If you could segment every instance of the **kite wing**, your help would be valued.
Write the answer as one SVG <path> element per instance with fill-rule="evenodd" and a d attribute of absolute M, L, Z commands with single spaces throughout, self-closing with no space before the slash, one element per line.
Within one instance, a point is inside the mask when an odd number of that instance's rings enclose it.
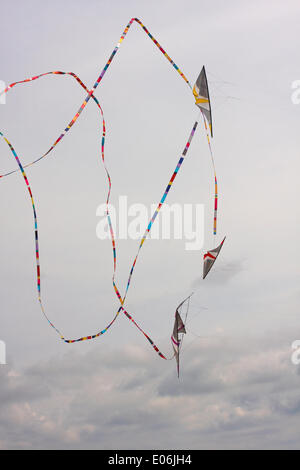
<path fill-rule="evenodd" d="M 178 311 L 178 308 L 183 304 L 179 304 L 181 305 L 176 309 L 175 316 L 175 321 L 173 331 L 173 333 L 171 337 L 172 344 L 177 364 L 177 368 L 178 378 L 179 376 L 179 356 L 181 339 L 179 338 L 179 334 L 185 334 L 186 332 L 184 324 L 180 315 Z"/>
<path fill-rule="evenodd" d="M 224 238 L 220 245 L 216 248 L 211 250 L 204 254 L 203 276 L 203 279 L 206 279 L 205 278 L 211 269 L 217 258 L 223 245 L 226 238 L 225 236 Z"/>
<path fill-rule="evenodd" d="M 212 127 L 212 117 L 211 108 L 207 78 L 206 73 L 204 65 L 199 76 L 193 88 L 193 94 L 196 100 L 196 104 L 200 109 L 204 115 L 208 122 L 210 130 L 211 136 L 213 136 Z"/>

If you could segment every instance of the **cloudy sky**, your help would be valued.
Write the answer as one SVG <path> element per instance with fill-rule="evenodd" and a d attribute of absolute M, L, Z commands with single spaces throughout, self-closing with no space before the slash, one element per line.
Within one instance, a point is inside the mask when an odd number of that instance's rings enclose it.
<path fill-rule="evenodd" d="M 61 342 L 42 316 L 36 298 L 32 208 L 20 173 L 1 180 L 0 189 L 1 238 L 0 339 L 7 344 L 7 365 L 0 365 L 0 448 L 120 448 L 299 448 L 300 370 L 291 362 L 292 342 L 300 337 L 299 308 L 299 255 L 296 247 L 299 237 L 299 105 L 292 103 L 293 82 L 300 79 L 300 67 L 298 57 L 300 7 L 298 1 L 151 1 L 64 1 L 40 2 L 31 0 L 2 3 L 1 51 L 2 61 L 0 79 L 8 83 L 53 70 L 74 71 L 90 88 L 99 75 L 130 17 L 139 17 L 193 83 L 205 63 L 211 94 L 214 122 L 213 146 L 219 181 L 219 240 L 228 235 L 222 254 L 206 281 L 201 280 L 203 250 L 185 251 L 185 240 L 147 240 L 139 257 L 126 306 L 165 353 L 171 353 L 170 336 L 175 306 L 193 290 L 182 356 L 181 378 L 178 382 L 174 363 L 159 359 L 139 332 L 123 317 L 98 341 L 67 345 Z M 100 158 L 100 115 L 91 101 L 74 127 L 51 155 L 27 171 L 39 216 L 43 298 L 47 314 L 67 338 L 96 333 L 107 325 L 119 306 L 111 284 L 112 268 L 111 243 L 96 238 L 97 207 L 106 200 L 107 182 Z M 138 25 L 134 24 L 96 93 L 104 109 L 107 126 L 106 159 L 113 183 L 112 202 L 118 207 L 118 196 L 126 194 L 129 203 L 152 204 L 158 202 L 179 158 L 197 114 L 190 91 Z M 82 103 L 85 93 L 71 77 L 51 76 L 13 89 L 0 107 L 0 129 L 12 143 L 24 164 L 40 156 L 50 147 Z M 211 233 L 213 174 L 202 124 L 194 138 L 187 158 L 168 198 L 169 203 L 205 204 L 205 249 L 213 248 Z M 118 241 L 117 283 L 123 291 L 138 243 L 135 239 Z M 17 167 L 5 143 L 1 143 L 0 174 Z"/>

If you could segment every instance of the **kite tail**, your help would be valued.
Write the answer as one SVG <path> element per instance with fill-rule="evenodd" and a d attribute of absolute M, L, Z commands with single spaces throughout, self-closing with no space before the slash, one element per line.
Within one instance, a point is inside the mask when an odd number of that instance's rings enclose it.
<path fill-rule="evenodd" d="M 131 19 L 124 30 L 119 40 L 102 71 L 90 91 L 86 88 L 88 94 L 75 115 L 64 130 L 47 151 L 41 156 L 23 167 L 26 168 L 38 162 L 48 155 L 64 137 L 77 120 L 92 96 L 95 99 L 93 95 L 94 92 L 104 76 L 113 59 L 118 51 L 120 46 L 128 32 L 130 27 L 134 21 L 138 23 L 166 58 L 188 85 L 191 89 L 191 86 L 188 80 L 176 64 L 142 23 L 138 18 L 131 18 Z M 49 72 L 42 74 L 17 82 L 10 84 L 0 95 L 6 93 L 17 84 L 33 81 L 43 76 L 50 74 L 65 74 L 65 72 L 55 71 L 57 72 Z M 4 175 L 0 175 L 0 177 L 8 176 L 20 170 L 13 170 Z M 77 79 L 74 73 L 68 73 Z M 78 78 L 79 83 L 83 83 L 79 80 Z"/>
<path fill-rule="evenodd" d="M 86 340 L 90 340 L 98 337 L 106 332 L 114 322 L 122 309 L 120 309 L 118 311 L 110 323 L 102 330 L 96 334 L 83 337 L 76 339 L 66 339 L 57 327 L 51 322 L 46 313 L 42 302 L 41 291 L 41 282 L 40 259 L 39 243 L 38 222 L 36 208 L 30 184 L 23 166 L 15 150 L 12 145 L 1 131 L 0 134 L 8 145 L 17 163 L 22 174 L 30 196 L 34 218 L 35 242 L 36 269 L 37 275 L 37 289 L 38 299 L 42 313 L 51 327 L 57 332 L 62 340 L 67 343 L 73 343 Z M 114 234 L 110 217 L 108 206 L 111 189 L 111 179 L 105 163 L 104 155 L 105 135 L 106 130 L 105 125 L 104 113 L 97 99 L 93 95 L 93 98 L 101 112 L 102 116 L 102 137 L 101 150 L 102 158 L 109 184 L 109 189 L 106 204 L 107 202 L 107 215 L 109 222 L 112 238 L 114 261 L 114 273 L 116 269 L 116 254 Z M 31 79 L 33 80 L 52 73 L 64 75 L 68 73 L 62 72 L 49 72 L 33 78 Z M 72 72 L 68 74 L 74 77 L 83 88 L 87 89 L 81 80 Z M 17 82 L 11 86 L 13 86 L 19 83 L 24 83 L 32 80 L 28 79 L 21 82 Z"/>
<path fill-rule="evenodd" d="M 136 21 L 143 29 L 150 38 L 162 53 L 167 59 L 174 68 L 189 86 L 192 88 L 190 84 L 190 83 L 186 77 L 176 64 L 166 52 L 158 42 L 151 34 L 138 18 L 135 18 L 130 21 Z"/>
<path fill-rule="evenodd" d="M 104 151 L 105 145 L 106 129 L 104 113 L 99 103 L 99 108 L 101 112 L 103 125 L 102 126 L 101 152 L 102 160 L 107 177 L 109 187 L 106 202 L 106 214 L 109 226 L 112 244 L 113 258 L 113 274 L 112 281 L 115 292 L 120 302 L 122 302 L 122 298 L 120 293 L 115 282 L 116 269 L 117 265 L 117 259 L 116 242 L 113 227 L 109 210 L 109 204 L 112 186 L 111 178 L 105 162 L 105 155 Z"/>
<path fill-rule="evenodd" d="M 132 317 L 127 313 L 123 307 L 126 298 L 131 282 L 132 277 L 137 260 L 142 247 L 147 237 L 150 232 L 154 222 L 158 214 L 168 195 L 170 189 L 177 175 L 186 156 L 193 138 L 198 125 L 198 121 L 196 121 L 193 126 L 187 142 L 180 158 L 174 171 L 163 195 L 150 221 L 142 238 L 136 255 L 130 271 L 125 292 L 124 297 L 122 298 L 114 285 L 116 292 L 121 304 L 121 307 L 126 316 L 131 320 L 144 335 L 148 340 L 155 350 L 156 350 L 160 356 L 161 354 L 147 334 L 139 327 Z M 180 304 L 180 306 L 193 295 L 192 294 Z M 161 356 L 165 359 L 165 357 Z"/>
<path fill-rule="evenodd" d="M 47 75 L 53 74 L 62 75 L 68 74 L 77 80 L 87 93 L 86 97 L 76 114 L 46 153 L 32 162 L 23 166 L 13 148 L 6 138 L 2 135 L 10 147 L 20 168 L 0 176 L 0 178 L 11 174 L 21 170 L 31 198 L 33 208 L 35 227 L 36 253 L 38 298 L 43 313 L 49 323 L 66 343 L 71 343 L 95 338 L 106 332 L 114 322 L 118 316 L 124 303 L 129 287 L 134 269 L 142 246 L 167 196 L 171 186 L 176 177 L 178 172 L 185 157 L 198 124 L 197 120 L 194 125 L 188 141 L 181 157 L 159 204 L 150 221 L 139 246 L 138 251 L 131 269 L 124 297 L 122 298 L 118 289 L 115 283 L 116 263 L 116 247 L 114 234 L 111 220 L 109 212 L 109 202 L 111 190 L 111 179 L 105 163 L 104 155 L 105 133 L 106 133 L 104 115 L 101 107 L 97 99 L 93 94 L 102 79 L 130 28 L 131 24 L 135 21 L 140 25 L 156 46 L 166 58 L 188 85 L 191 88 L 189 81 L 171 58 L 143 24 L 136 18 L 132 18 L 126 27 L 120 39 L 91 90 L 89 90 L 77 76 L 72 72 L 67 73 L 59 71 L 49 72 L 42 74 L 17 82 L 12 83 L 2 93 L 6 93 L 11 89 L 18 84 L 30 82 Z M 107 205 L 106 210 L 112 241 L 114 266 L 113 277 L 113 286 L 121 305 L 114 318 L 105 329 L 94 335 L 80 338 L 76 340 L 66 340 L 64 337 L 48 318 L 43 307 L 41 297 L 41 285 L 40 270 L 37 217 L 35 206 L 30 186 L 24 169 L 41 160 L 48 155 L 63 138 L 77 120 L 87 104 L 91 96 L 101 111 L 103 124 L 102 136 L 101 153 L 104 166 L 107 175 L 109 187 L 106 203 Z"/>
<path fill-rule="evenodd" d="M 49 72 L 45 73 L 25 79 L 21 81 L 15 82 L 9 85 L 0 95 L 7 92 L 14 87 L 19 84 L 29 83 L 38 79 L 45 76 L 52 75 L 69 75 L 73 77 L 81 86 L 88 94 L 89 91 L 85 84 L 81 80 L 76 74 L 72 72 L 54 71 Z M 47 155 L 53 150 L 54 146 L 52 146 L 47 152 L 47 153 L 35 160 L 23 166 L 24 169 L 29 167 L 41 160 L 45 156 Z M 8 172 L 0 176 L 0 177 L 6 177 L 21 170 L 17 169 Z M 97 105 L 103 115 L 102 109 L 99 102 L 95 96 L 91 96 Z"/>
<path fill-rule="evenodd" d="M 214 173 L 214 189 L 215 187 L 214 196 L 214 209 L 213 230 L 213 234 L 216 235 L 217 233 L 217 222 L 218 202 L 218 185 L 217 180 L 216 169 L 212 150 L 210 138 L 208 128 L 205 117 L 202 111 L 203 110 L 201 110 L 204 122 L 209 149 Z"/>
<path fill-rule="evenodd" d="M 33 211 L 34 219 L 35 243 L 36 268 L 36 274 L 37 290 L 38 298 L 41 308 L 43 314 L 48 322 L 55 331 L 62 337 L 62 335 L 58 329 L 54 326 L 45 313 L 42 303 L 41 296 L 41 286 L 40 267 L 39 244 L 38 225 L 37 214 L 34 201 L 33 196 L 29 182 L 27 176 L 18 156 L 13 146 L 3 134 L 1 131 L 0 134 L 9 147 L 18 165 L 24 179 L 31 201 Z"/>
<path fill-rule="evenodd" d="M 60 338 L 66 343 L 70 343 L 69 344 L 77 342 L 79 342 L 87 340 L 91 340 L 99 337 L 103 335 L 113 324 L 117 318 L 120 312 L 121 312 L 121 308 L 119 308 L 119 309 L 114 317 L 110 323 L 104 329 L 100 331 L 96 334 L 88 336 L 77 338 L 79 339 L 74 339 L 68 340 L 63 337 Z"/>
<path fill-rule="evenodd" d="M 172 357 L 168 358 L 163 354 L 161 352 L 157 346 L 155 345 L 153 341 L 143 330 L 136 322 L 130 314 L 122 307 L 121 308 L 122 310 L 125 315 L 139 330 L 146 338 L 149 342 L 153 348 L 162 359 L 168 360 L 172 360 L 174 356 L 174 354 Z"/>
<path fill-rule="evenodd" d="M 194 124 L 182 154 L 172 175 L 170 180 L 160 201 L 150 221 L 142 238 L 139 246 L 138 251 L 130 271 L 128 280 L 124 296 L 122 300 L 122 306 L 126 298 L 131 281 L 132 276 L 139 254 L 142 247 L 147 237 L 151 230 L 153 224 L 157 216 L 167 197 L 173 183 L 177 175 L 186 156 L 198 125 L 198 120 Z"/>

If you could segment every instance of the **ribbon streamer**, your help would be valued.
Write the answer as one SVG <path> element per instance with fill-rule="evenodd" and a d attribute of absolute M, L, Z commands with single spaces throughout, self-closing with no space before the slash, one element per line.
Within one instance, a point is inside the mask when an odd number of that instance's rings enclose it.
<path fill-rule="evenodd" d="M 42 312 L 48 322 L 52 327 L 60 336 L 63 341 L 67 343 L 73 343 L 81 341 L 94 339 L 104 334 L 113 324 L 121 312 L 140 330 L 161 358 L 168 359 L 160 351 L 149 336 L 146 334 L 124 307 L 125 302 L 131 282 L 133 273 L 142 247 L 151 230 L 157 216 L 167 197 L 169 192 L 186 156 L 198 125 L 198 118 L 195 122 L 191 131 L 187 142 L 174 171 L 164 192 L 148 224 L 144 234 L 141 240 L 129 274 L 125 291 L 122 297 L 115 281 L 117 262 L 117 254 L 115 237 L 109 210 L 109 203 L 112 187 L 111 178 L 106 165 L 104 153 L 106 131 L 106 127 L 103 110 L 94 93 L 96 89 L 102 80 L 107 70 L 118 51 L 132 24 L 135 22 L 140 26 L 185 82 L 192 89 L 191 84 L 181 70 L 152 35 L 143 23 L 138 18 L 132 18 L 127 25 L 123 32 L 119 41 L 110 56 L 99 76 L 90 91 L 77 75 L 72 72 L 53 71 L 34 76 L 24 80 L 12 83 L 0 94 L 6 93 L 19 84 L 29 83 L 47 75 L 69 75 L 73 77 L 87 93 L 86 97 L 76 113 L 64 130 L 54 142 L 48 150 L 38 158 L 23 166 L 21 161 L 12 145 L 4 135 L 0 131 L 0 136 L 4 139 L 11 151 L 18 165 L 18 169 L 12 170 L 0 176 L 2 178 L 17 172 L 21 171 L 24 180 L 30 197 L 33 211 L 34 221 L 36 266 L 37 276 L 37 286 L 38 298 Z M 33 195 L 25 169 L 38 162 L 50 154 L 57 144 L 61 141 L 78 119 L 80 115 L 85 108 L 91 97 L 101 112 L 102 122 L 101 155 L 108 182 L 108 192 L 106 200 L 106 214 L 111 235 L 113 256 L 113 270 L 112 283 L 117 297 L 120 303 L 120 307 L 111 321 L 104 329 L 95 334 L 87 336 L 83 336 L 77 339 L 66 339 L 57 327 L 51 322 L 46 314 L 42 301 L 41 292 L 41 276 L 39 242 L 38 223 L 36 208 L 33 197 Z M 214 233 L 216 235 L 217 221 L 217 204 L 218 200 L 216 172 L 205 115 L 201 109 L 203 117 L 211 156 L 214 169 L 215 179 Z"/>

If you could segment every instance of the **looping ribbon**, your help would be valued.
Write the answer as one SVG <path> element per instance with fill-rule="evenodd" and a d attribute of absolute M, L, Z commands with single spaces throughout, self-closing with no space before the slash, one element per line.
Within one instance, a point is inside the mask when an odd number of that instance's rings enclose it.
<path fill-rule="evenodd" d="M 198 125 L 198 120 L 194 123 L 187 142 L 164 192 L 150 220 L 140 243 L 130 271 L 124 295 L 122 296 L 116 284 L 115 279 L 117 264 L 117 256 L 115 236 L 109 211 L 109 203 L 112 185 L 111 178 L 106 165 L 104 153 L 106 131 L 106 127 L 103 110 L 98 100 L 94 95 L 94 93 L 119 49 L 122 42 L 125 38 L 133 22 L 137 22 L 190 88 L 192 88 L 189 81 L 176 64 L 138 18 L 132 18 L 127 25 L 122 34 L 120 39 L 90 91 L 77 75 L 72 72 L 54 71 L 34 76 L 30 78 L 10 84 L 2 93 L 6 93 L 17 85 L 31 82 L 48 75 L 71 75 L 87 93 L 86 97 L 75 115 L 64 130 L 45 153 L 33 161 L 25 165 L 22 164 L 14 148 L 7 138 L 0 132 L 1 135 L 9 147 L 18 165 L 18 169 L 10 171 L 0 176 L 2 178 L 10 175 L 18 171 L 22 173 L 31 201 L 33 211 L 35 238 L 35 246 L 37 281 L 38 300 L 43 314 L 52 328 L 58 333 L 63 341 L 67 343 L 73 343 L 97 338 L 103 335 L 113 324 L 121 312 L 139 329 L 162 359 L 168 359 L 160 351 L 152 340 L 137 323 L 129 313 L 124 308 L 125 301 L 131 282 L 133 273 L 142 247 L 151 230 L 156 218 L 168 195 L 170 190 L 186 156 Z M 50 320 L 46 314 L 42 301 L 41 292 L 41 277 L 38 223 L 37 214 L 32 192 L 25 169 L 40 161 L 52 152 L 55 147 L 64 137 L 75 123 L 91 98 L 92 98 L 99 109 L 102 119 L 101 155 L 108 182 L 108 192 L 106 200 L 106 213 L 111 235 L 113 255 L 113 273 L 112 282 L 116 295 L 121 305 L 111 321 L 106 327 L 95 334 L 81 337 L 77 339 L 66 339 L 60 331 Z M 208 137 L 209 146 L 211 151 L 209 137 Z M 217 192 L 215 198 L 217 205 Z M 204 119 L 205 126 L 207 130 L 205 118 Z"/>

